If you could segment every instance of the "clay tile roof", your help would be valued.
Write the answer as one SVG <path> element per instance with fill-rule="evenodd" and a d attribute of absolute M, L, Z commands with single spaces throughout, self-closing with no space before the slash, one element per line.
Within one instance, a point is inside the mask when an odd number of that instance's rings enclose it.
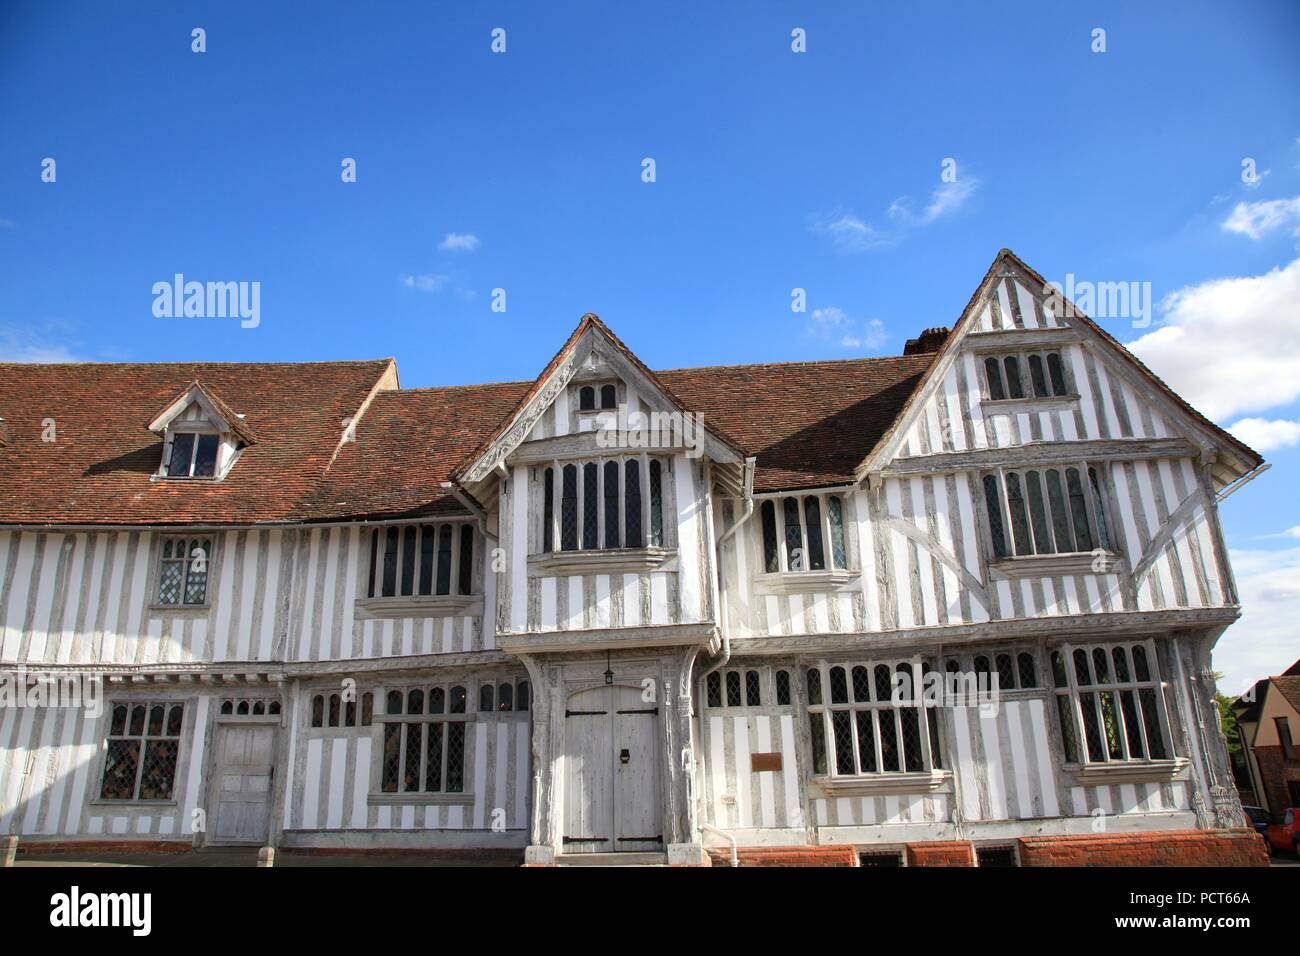
<path fill-rule="evenodd" d="M 0 451 L 0 523 L 113 524 L 247 523 L 295 520 L 304 498 L 314 491 L 343 435 L 345 419 L 352 418 L 391 367 L 391 359 L 370 361 L 310 363 L 0 364 L 0 411 L 9 426 L 10 440 Z M 197 379 L 224 403 L 244 413 L 257 432 L 258 443 L 248 446 L 223 482 L 153 480 L 161 459 L 162 438 L 148 431 L 147 424 Z M 42 441 L 43 421 L 53 420 L 55 441 Z"/>
<path fill-rule="evenodd" d="M 311 520 L 347 517 L 393 517 L 464 509 L 440 486 L 518 404 L 532 387 L 530 382 L 505 383 L 393 391 L 378 394 L 357 427 L 354 440 L 345 444 L 321 485 L 304 508 L 304 517 Z"/>
<path fill-rule="evenodd" d="M 1298 713 L 1300 713 L 1300 677 L 1294 676 L 1271 677 L 1271 682 Z"/>
<path fill-rule="evenodd" d="M 653 373 L 689 409 L 703 411 L 705 425 L 730 437 L 758 459 L 755 487 L 758 491 L 828 486 L 852 482 L 854 467 L 886 429 L 934 354 L 911 357 L 684 369 Z M 396 517 L 464 510 L 442 486 L 465 461 L 478 454 L 536 387 L 533 381 L 481 385 L 392 391 L 378 394 L 356 430 L 356 440 L 346 444 L 316 494 L 304 505 L 304 516 L 310 520 L 350 517 Z"/>
<path fill-rule="evenodd" d="M 0 453 L 0 523 L 114 524 L 237 523 L 408 516 L 462 509 L 441 485 L 498 433 L 536 386 L 535 381 L 376 392 L 356 426 L 353 441 L 339 441 L 389 365 L 387 361 L 357 363 L 104 365 L 0 365 L 0 408 L 9 412 L 12 440 Z M 887 430 L 933 357 L 933 353 L 905 357 L 681 369 L 650 374 L 686 409 L 703 412 L 705 426 L 757 458 L 756 491 L 770 491 L 851 483 L 854 467 Z M 246 448 L 223 482 L 174 482 L 151 480 L 161 458 L 161 441 L 145 424 L 198 381 L 224 417 L 237 406 L 256 427 L 257 443 Z M 56 422 L 57 441 L 41 442 L 41 421 L 48 417 Z"/>
<path fill-rule="evenodd" d="M 657 374 L 690 409 L 703 411 L 705 427 L 717 427 L 758 459 L 754 488 L 759 492 L 852 483 L 855 466 L 868 454 L 893 423 L 911 393 L 936 356 L 933 352 L 909 356 L 814 362 L 730 366 L 662 371 Z"/>

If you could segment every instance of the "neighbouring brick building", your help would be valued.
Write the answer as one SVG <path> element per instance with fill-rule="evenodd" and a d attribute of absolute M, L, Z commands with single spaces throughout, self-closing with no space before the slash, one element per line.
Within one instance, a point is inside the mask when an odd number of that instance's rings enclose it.
<path fill-rule="evenodd" d="M 1300 807 L 1300 660 L 1280 675 L 1263 679 L 1255 684 L 1250 694 L 1237 699 L 1233 704 L 1247 768 L 1256 800 L 1279 819 L 1286 808 Z"/>

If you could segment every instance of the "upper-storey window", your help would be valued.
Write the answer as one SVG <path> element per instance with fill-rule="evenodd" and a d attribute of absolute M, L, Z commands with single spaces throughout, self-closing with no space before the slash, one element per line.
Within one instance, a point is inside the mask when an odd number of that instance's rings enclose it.
<path fill-rule="evenodd" d="M 995 557 L 1003 558 L 1015 555 L 1088 553 L 1097 549 L 1114 550 L 1104 503 L 1103 483 L 1096 467 L 1081 465 L 1062 468 L 1007 470 L 984 474 L 983 483 L 992 550 Z"/>
<path fill-rule="evenodd" d="M 615 384 L 596 385 L 583 386 L 579 391 L 579 411 L 609 410 L 617 408 L 616 392 L 617 393 Z"/>
<path fill-rule="evenodd" d="M 210 478 L 216 476 L 218 452 L 220 444 L 219 436 L 211 433 L 177 431 L 172 433 L 170 451 L 167 461 L 166 476 L 170 478 Z"/>
<path fill-rule="evenodd" d="M 1066 647 L 1051 653 L 1053 680 L 1067 762 L 1087 764 L 1168 759 L 1170 755 L 1168 719 L 1153 641 L 1146 641 Z"/>
<path fill-rule="evenodd" d="M 760 506 L 764 553 L 765 572 L 839 570 L 848 569 L 844 524 L 844 509 L 842 497 L 834 494 L 809 494 L 764 500 Z"/>
<path fill-rule="evenodd" d="M 541 548 L 542 552 L 655 547 L 664 546 L 663 486 L 666 463 L 658 458 L 629 457 L 599 461 L 576 462 L 546 467 L 542 474 Z"/>
<path fill-rule="evenodd" d="M 468 522 L 452 523 L 394 526 L 374 529 L 372 540 L 368 597 L 423 597 L 474 594 L 475 527 Z"/>
<path fill-rule="evenodd" d="M 1041 352 L 1023 352 L 1000 356 L 990 356 L 985 359 L 984 366 L 988 398 L 993 400 L 1014 399 L 1033 397 L 1065 396 L 1069 394 L 1066 376 L 1060 353 L 1055 351 Z"/>
<path fill-rule="evenodd" d="M 160 562 L 158 578 L 157 604 L 200 606 L 206 604 L 206 585 L 208 578 L 208 565 L 211 558 L 212 546 L 211 539 L 206 537 L 188 538 L 164 538 L 161 543 Z"/>

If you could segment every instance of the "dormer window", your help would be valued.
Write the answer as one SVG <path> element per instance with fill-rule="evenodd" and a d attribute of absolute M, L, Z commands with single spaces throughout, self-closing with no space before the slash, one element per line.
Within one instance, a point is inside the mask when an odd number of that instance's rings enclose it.
<path fill-rule="evenodd" d="M 217 434 L 188 432 L 177 432 L 172 434 L 170 451 L 166 468 L 166 476 L 170 478 L 213 478 L 216 473 L 218 453 L 220 442 Z"/>
<path fill-rule="evenodd" d="M 163 438 L 162 457 L 156 477 L 166 479 L 199 479 L 220 480 L 231 469 L 245 447 L 255 443 L 256 439 L 243 415 L 236 412 L 196 380 L 170 403 L 148 426 L 149 430 Z"/>

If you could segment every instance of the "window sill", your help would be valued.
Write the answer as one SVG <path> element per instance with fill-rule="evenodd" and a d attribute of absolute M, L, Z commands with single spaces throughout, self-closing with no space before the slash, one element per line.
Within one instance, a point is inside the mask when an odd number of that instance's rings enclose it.
<path fill-rule="evenodd" d="M 211 604 L 150 604 L 147 609 L 150 614 L 155 614 L 183 612 L 194 612 L 206 614 L 211 608 Z"/>
<path fill-rule="evenodd" d="M 639 573 L 661 569 L 668 561 L 676 556 L 676 550 L 659 547 L 581 551 L 561 551 L 531 555 L 528 559 L 529 572 L 534 576 L 597 573 Z"/>
<path fill-rule="evenodd" d="M 1067 784 L 1076 785 L 1103 785 L 1129 783 L 1146 783 L 1167 782 L 1178 778 L 1188 766 L 1187 758 L 1176 758 L 1163 760 L 1133 761 L 1063 765 Z"/>
<path fill-rule="evenodd" d="M 422 616 L 433 617 L 455 616 L 473 612 L 482 613 L 482 595 L 437 595 L 415 597 L 403 596 L 360 599 L 355 602 L 356 615 L 360 618 L 388 618 Z"/>
<path fill-rule="evenodd" d="M 983 398 L 981 407 L 985 414 L 1008 414 L 1031 413 L 1054 410 L 1071 410 L 1077 407 L 1081 397 L 1076 394 L 1000 399 Z"/>
<path fill-rule="evenodd" d="M 1121 572 L 1124 562 L 1119 554 L 1109 551 L 1083 553 L 1027 555 L 997 559 L 990 562 L 990 569 L 1008 578 L 1029 577 L 1062 574 L 1112 574 Z M 1105 570 L 1098 570 L 1093 566 L 1100 563 L 1104 566 Z"/>
<path fill-rule="evenodd" d="M 873 795 L 934 792 L 947 786 L 952 777 L 951 772 L 937 770 L 930 772 L 889 773 L 858 776 L 830 776 L 814 777 L 812 782 L 830 796 L 869 796 Z"/>
<path fill-rule="evenodd" d="M 368 805 L 430 805 L 473 806 L 474 795 L 470 793 L 430 793 L 422 792 L 394 793 L 383 792 L 368 794 Z"/>
<path fill-rule="evenodd" d="M 107 798 L 94 798 L 89 801 L 90 806 L 102 806 L 109 807 L 153 809 L 165 807 L 175 807 L 179 805 L 177 800 L 173 799 L 165 800 L 138 800 Z"/>
<path fill-rule="evenodd" d="M 838 569 L 823 571 L 801 571 L 768 573 L 757 575 L 754 579 L 755 589 L 766 593 L 785 594 L 835 590 L 857 580 L 861 574 L 855 570 Z"/>

